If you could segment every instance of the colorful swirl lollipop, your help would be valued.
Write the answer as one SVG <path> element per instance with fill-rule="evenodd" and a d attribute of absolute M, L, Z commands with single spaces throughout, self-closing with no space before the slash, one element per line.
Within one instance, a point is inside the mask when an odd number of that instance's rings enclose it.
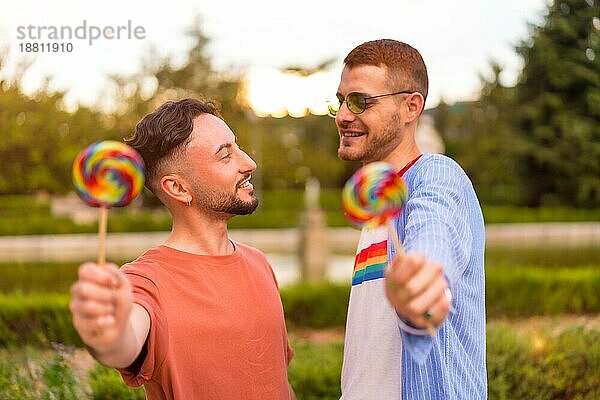
<path fill-rule="evenodd" d="M 354 175 L 348 180 L 343 190 L 342 196 L 344 213 L 350 222 L 357 226 L 371 228 L 379 226 L 391 220 L 400 213 L 407 194 L 406 184 L 392 165 L 382 162 L 374 162 L 368 164 L 356 171 Z"/>
<path fill-rule="evenodd" d="M 75 159 L 72 170 L 75 189 L 82 199 L 92 206 L 105 208 L 126 206 L 142 191 L 144 183 L 144 165 L 141 156 L 131 147 L 123 143 L 115 141 L 101 141 L 93 144 L 82 151 Z"/>

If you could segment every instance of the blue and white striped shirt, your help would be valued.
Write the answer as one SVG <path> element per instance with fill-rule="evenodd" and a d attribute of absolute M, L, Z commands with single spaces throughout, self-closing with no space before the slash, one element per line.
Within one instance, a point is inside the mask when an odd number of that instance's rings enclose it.
<path fill-rule="evenodd" d="M 425 154 L 403 175 L 409 190 L 405 207 L 395 223 L 401 241 L 407 252 L 420 252 L 442 265 L 453 295 L 452 310 L 433 338 L 427 335 L 427 331 L 413 328 L 397 317 L 384 295 L 383 269 L 395 252 L 382 228 L 362 232 L 357 256 L 348 312 L 342 376 L 342 400 L 389 399 L 487 399 L 487 378 L 485 360 L 485 335 L 484 224 L 480 206 L 470 181 L 462 169 L 451 159 L 441 155 Z M 387 254 L 380 253 L 383 244 Z"/>

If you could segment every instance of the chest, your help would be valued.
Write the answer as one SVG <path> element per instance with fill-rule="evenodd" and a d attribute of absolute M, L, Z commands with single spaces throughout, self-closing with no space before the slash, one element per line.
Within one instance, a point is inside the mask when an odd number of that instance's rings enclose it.
<path fill-rule="evenodd" d="M 199 342 L 206 342 L 206 346 L 258 343 L 266 337 L 281 335 L 282 328 L 285 332 L 282 304 L 274 280 L 268 273 L 240 268 L 239 270 L 211 271 L 181 277 L 168 294 L 163 293 L 164 313 L 167 317 L 169 336 L 176 342 L 189 340 L 191 338 Z"/>

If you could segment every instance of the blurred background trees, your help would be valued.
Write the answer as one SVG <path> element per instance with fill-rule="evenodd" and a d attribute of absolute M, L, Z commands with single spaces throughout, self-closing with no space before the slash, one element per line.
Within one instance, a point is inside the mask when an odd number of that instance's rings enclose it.
<path fill-rule="evenodd" d="M 491 62 L 492 76 L 483 79 L 480 97 L 474 101 L 449 104 L 442 102 L 428 113 L 434 117 L 436 127 L 446 143 L 446 153 L 461 163 L 472 179 L 483 202 L 489 204 L 537 206 L 556 205 L 594 208 L 600 205 L 600 8 L 597 1 L 563 0 L 550 5 L 543 24 L 531 27 L 531 36 L 514 49 L 522 57 L 524 67 L 515 86 L 507 86 L 502 83 L 502 67 Z M 120 139 L 130 136 L 138 120 L 164 101 L 190 96 L 217 99 L 221 105 L 224 118 L 238 136 L 239 143 L 260 163 L 256 178 L 259 188 L 270 189 L 302 188 L 308 176 L 316 176 L 324 187 L 339 188 L 356 166 L 337 159 L 338 139 L 334 122 L 329 117 L 311 115 L 301 118 L 259 118 L 252 111 L 245 96 L 244 71 L 216 71 L 207 52 L 208 39 L 198 27 L 188 32 L 194 43 L 182 64 L 158 56 L 152 50 L 147 54 L 143 70 L 134 76 L 111 76 L 115 109 L 109 112 L 82 107 L 70 112 L 63 107 L 64 93 L 50 92 L 44 86 L 31 96 L 24 95 L 19 81 L 27 66 L 11 79 L 5 78 L 0 83 L 0 194 L 20 194 L 37 192 L 62 193 L 70 191 L 70 165 L 77 152 L 93 141 L 104 139 Z"/>
<path fill-rule="evenodd" d="M 513 204 L 529 206 L 558 205 L 594 208 L 600 206 L 600 6 L 597 1 L 565 0 L 551 4 L 543 25 L 531 27 L 531 37 L 515 49 L 523 59 L 524 67 L 515 86 L 506 88 L 500 81 L 501 67 L 492 64 L 493 79 L 484 80 L 480 99 L 474 102 L 451 105 L 442 104 L 435 111 L 437 128 L 444 136 L 449 154 L 457 159 L 467 170 L 483 200 L 489 203 Z"/>

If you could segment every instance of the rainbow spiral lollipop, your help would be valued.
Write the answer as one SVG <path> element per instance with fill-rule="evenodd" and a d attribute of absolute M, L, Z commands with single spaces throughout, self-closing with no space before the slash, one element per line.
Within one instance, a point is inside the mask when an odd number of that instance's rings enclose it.
<path fill-rule="evenodd" d="M 391 220 L 400 213 L 407 194 L 406 186 L 402 178 L 398 175 L 398 171 L 392 165 L 382 162 L 374 162 L 366 165 L 358 170 L 346 183 L 342 193 L 343 208 L 346 216 L 351 223 L 357 226 L 371 228 L 379 226 Z"/>
<path fill-rule="evenodd" d="M 144 183 L 144 165 L 141 156 L 131 147 L 123 143 L 115 141 L 101 141 L 91 145 L 78 154 L 73 164 L 72 172 L 74 185 L 79 196 L 91 206 L 105 208 L 126 206 L 142 191 Z"/>

